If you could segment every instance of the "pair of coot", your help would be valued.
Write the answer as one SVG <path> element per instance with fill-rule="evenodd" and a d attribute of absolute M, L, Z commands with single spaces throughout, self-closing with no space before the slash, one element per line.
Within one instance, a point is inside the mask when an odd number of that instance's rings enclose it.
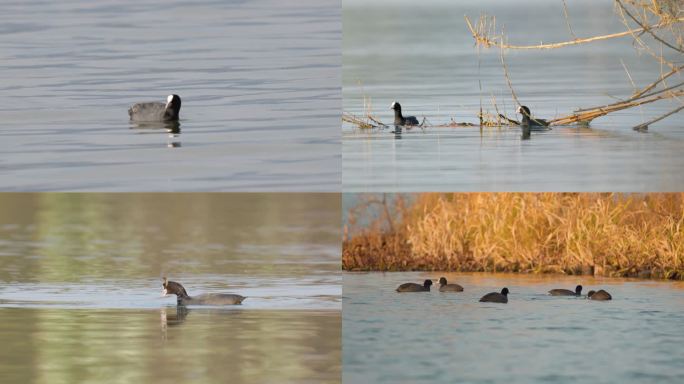
<path fill-rule="evenodd" d="M 236 294 L 204 294 L 192 297 L 188 295 L 184 287 L 179 283 L 172 281 L 170 281 L 165 276 L 163 279 L 163 295 L 174 294 L 177 296 L 177 305 L 181 306 L 190 305 L 238 305 L 247 298 Z"/>
<path fill-rule="evenodd" d="M 525 128 L 534 127 L 545 127 L 549 126 L 549 122 L 543 119 L 533 118 L 531 114 L 530 109 L 526 106 L 522 105 L 515 111 L 523 116 L 520 125 Z M 407 126 L 419 125 L 418 119 L 414 116 L 403 116 L 401 106 L 398 102 L 394 101 L 389 109 L 394 109 L 394 125 Z"/>
<path fill-rule="evenodd" d="M 405 283 L 400 285 L 396 290 L 398 292 L 429 292 L 432 285 L 432 280 L 426 279 L 422 285 L 415 283 Z M 463 287 L 458 284 L 448 283 L 445 277 L 441 277 L 439 280 L 440 287 L 439 288 L 439 292 L 463 292 Z"/>

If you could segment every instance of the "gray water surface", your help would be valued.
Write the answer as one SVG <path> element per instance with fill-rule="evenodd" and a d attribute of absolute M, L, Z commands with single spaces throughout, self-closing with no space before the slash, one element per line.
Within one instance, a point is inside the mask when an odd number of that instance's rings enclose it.
<path fill-rule="evenodd" d="M 577 276 L 538 276 L 503 274 L 410 273 L 345 273 L 343 277 L 343 383 L 433 383 L 437 382 L 492 383 L 641 383 L 645 382 L 678 383 L 684 373 L 681 326 L 684 321 L 684 287 L 682 283 L 620 279 L 599 279 Z M 420 293 L 396 293 L 395 288 L 403 282 L 421 282 L 426 278 L 436 280 L 445 275 L 448 281 L 462 285 L 465 292 L 457 293 L 424 292 Z M 591 301 L 584 298 L 549 296 L 546 291 L 556 288 L 574 289 L 577 284 L 583 284 L 585 293 L 591 289 L 604 289 L 612 294 L 614 300 L 605 302 Z M 504 287 L 510 288 L 509 303 L 503 304 L 477 302 L 487 292 L 499 291 Z"/>
<path fill-rule="evenodd" d="M 684 165 L 684 127 L 680 113 L 651 126 L 648 133 L 634 132 L 631 127 L 674 109 L 679 102 L 664 101 L 639 108 L 634 108 L 594 120 L 589 128 L 558 126 L 547 132 L 533 132 L 528 140 L 523 139 L 520 129 L 511 127 L 489 128 L 470 127 L 413 129 L 395 133 L 394 127 L 372 130 L 359 129 L 347 123 L 343 123 L 343 183 L 345 192 L 484 191 L 674 191 L 684 189 L 684 175 L 679 171 Z M 364 97 L 371 102 L 373 114 L 388 125 L 394 120 L 390 105 L 395 99 L 403 105 L 404 115 L 413 115 L 433 126 L 453 121 L 477 124 L 480 107 L 491 113 L 497 113 L 492 104 L 495 98 L 499 111 L 519 120 L 504 74 L 498 49 L 477 49 L 463 17 L 467 14 L 474 23 L 481 13 L 496 16 L 497 26 L 505 29 L 510 44 L 525 45 L 573 40 L 563 16 L 562 2 L 516 1 L 434 1 L 417 3 L 403 0 L 372 2 L 345 0 L 343 4 L 343 110 L 356 115 L 364 114 Z M 610 104 L 633 93 L 630 77 L 639 89 L 654 81 L 662 71 L 658 63 L 645 53 L 639 54 L 628 38 L 553 50 L 506 51 L 506 61 L 513 86 L 519 100 L 530 108 L 534 116 L 547 119 L 569 114 L 576 109 Z M 567 1 L 571 25 L 576 36 L 583 37 L 613 33 L 626 29 L 614 13 L 612 1 Z M 683 78 L 675 76 L 669 85 L 677 84 Z M 669 57 L 672 61 L 681 62 L 681 57 Z"/>
<path fill-rule="evenodd" d="M 183 1 L 122 1 L 4 2 L 0 14 L 0 155 L 1 190 L 176 191 L 266 190 L 271 191 L 338 191 L 340 183 L 340 135 L 338 130 L 340 94 L 340 6 L 335 0 L 284 2 L 274 0 L 181 2 Z M 127 109 L 132 103 L 147 101 L 164 102 L 171 92 L 182 97 L 180 133 L 174 134 L 158 128 L 143 128 L 130 124 Z"/>

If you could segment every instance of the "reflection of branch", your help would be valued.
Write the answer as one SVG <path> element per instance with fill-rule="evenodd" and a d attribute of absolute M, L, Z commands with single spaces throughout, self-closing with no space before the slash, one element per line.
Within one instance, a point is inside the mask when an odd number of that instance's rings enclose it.
<path fill-rule="evenodd" d="M 649 125 L 665 118 L 684 109 L 684 105 L 681 105 L 681 106 L 661 116 L 644 123 L 638 125 L 632 128 L 635 130 L 639 131 L 643 131 L 647 130 Z"/>
<path fill-rule="evenodd" d="M 620 7 L 635 23 L 639 25 L 641 30 L 647 32 L 655 39 L 665 45 L 677 51 L 684 53 L 684 50 L 681 49 L 670 44 L 666 41 L 661 38 L 651 31 L 652 28 L 658 28 L 656 27 L 652 27 L 646 26 L 631 14 L 624 6 L 620 0 L 615 0 Z M 676 20 L 682 21 L 682 17 Z"/>
<path fill-rule="evenodd" d="M 671 22 L 662 22 L 652 25 L 612 34 L 598 36 L 557 43 L 533 45 L 514 45 L 506 44 L 502 42 L 498 42 L 488 37 L 487 35 L 475 30 L 467 16 L 465 16 L 466 22 L 470 30 L 478 45 L 482 45 L 486 47 L 494 46 L 507 49 L 552 49 L 592 42 L 597 41 L 621 37 L 642 32 L 647 30 L 659 28 L 671 24 Z M 684 21 L 684 17 L 675 19 L 678 22 Z"/>

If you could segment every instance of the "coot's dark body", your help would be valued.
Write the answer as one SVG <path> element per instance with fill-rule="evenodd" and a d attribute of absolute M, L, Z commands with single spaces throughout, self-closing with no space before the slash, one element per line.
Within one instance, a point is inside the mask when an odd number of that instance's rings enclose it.
<path fill-rule="evenodd" d="M 394 125 L 404 126 L 408 126 L 419 125 L 418 119 L 414 116 L 408 116 L 404 117 L 402 114 L 401 105 L 396 101 L 392 103 L 392 104 L 390 109 L 394 109 Z"/>
<path fill-rule="evenodd" d="M 612 296 L 607 292 L 605 290 L 593 291 L 593 290 L 588 292 L 587 298 L 593 300 L 598 300 L 603 301 L 608 300 L 612 300 Z"/>
<path fill-rule="evenodd" d="M 566 289 L 554 289 L 549 291 L 549 293 L 553 296 L 579 296 L 581 295 L 582 287 L 581 285 L 577 285 L 575 289 L 575 291 L 573 291 Z"/>
<path fill-rule="evenodd" d="M 548 127 L 549 123 L 543 119 L 532 118 L 530 110 L 527 106 L 521 106 L 517 109 L 517 113 L 520 113 L 522 116 L 521 127 Z"/>
<path fill-rule="evenodd" d="M 177 305 L 236 305 L 241 304 L 245 297 L 235 294 L 204 294 L 192 297 L 189 296 L 183 286 L 177 282 L 169 281 L 164 277 L 163 284 L 163 295 L 174 294 L 177 296 Z"/>
<path fill-rule="evenodd" d="M 503 288 L 500 293 L 498 292 L 492 292 L 485 295 L 478 301 L 482 302 L 508 303 L 506 302 L 508 302 L 507 296 L 509 292 L 508 288 Z"/>
<path fill-rule="evenodd" d="M 396 290 L 398 292 L 429 292 L 432 284 L 432 281 L 428 279 L 424 281 L 423 285 L 418 284 L 414 283 L 405 283 L 400 285 Z"/>
<path fill-rule="evenodd" d="M 135 104 L 129 108 L 128 112 L 131 121 L 138 122 L 163 122 L 178 121 L 181 104 L 181 98 L 177 95 L 168 95 L 166 104 L 157 102 L 145 102 Z"/>
<path fill-rule="evenodd" d="M 442 292 L 461 292 L 463 291 L 463 287 L 458 284 L 453 284 L 455 283 L 448 284 L 446 278 L 442 276 L 439 280 L 440 288 L 439 286 L 439 291 Z"/>

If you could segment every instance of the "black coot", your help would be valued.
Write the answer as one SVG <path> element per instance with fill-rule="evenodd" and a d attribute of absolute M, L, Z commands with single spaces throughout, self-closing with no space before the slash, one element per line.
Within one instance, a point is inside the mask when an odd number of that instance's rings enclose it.
<path fill-rule="evenodd" d="M 566 289 L 554 289 L 549 291 L 549 295 L 550 294 L 554 296 L 579 296 L 581 295 L 582 287 L 581 285 L 577 285 L 574 292 L 570 290 Z"/>
<path fill-rule="evenodd" d="M 605 290 L 593 291 L 593 290 L 588 292 L 587 298 L 593 300 L 612 300 L 612 296 L 607 292 Z"/>
<path fill-rule="evenodd" d="M 234 305 L 241 304 L 245 297 L 235 294 L 203 294 L 198 296 L 190 297 L 182 285 L 176 282 L 168 281 L 166 277 L 163 278 L 163 295 L 174 294 L 177 296 L 177 305 Z"/>
<path fill-rule="evenodd" d="M 423 285 L 418 284 L 414 283 L 405 283 L 400 285 L 396 290 L 398 292 L 426 292 L 430 291 L 430 286 L 432 285 L 432 281 L 428 279 L 424 281 Z"/>
<path fill-rule="evenodd" d="M 463 291 L 463 287 L 457 284 L 451 283 L 453 284 L 448 284 L 446 278 L 442 276 L 439 280 L 440 288 L 439 286 L 439 291 L 442 292 L 461 292 Z"/>
<path fill-rule="evenodd" d="M 392 103 L 392 104 L 390 109 L 394 109 L 394 125 L 404 126 L 408 126 L 419 125 L 418 119 L 414 116 L 410 116 L 404 117 L 402 114 L 401 105 L 396 101 Z"/>
<path fill-rule="evenodd" d="M 503 288 L 500 293 L 496 292 L 492 292 L 485 295 L 478 301 L 482 302 L 508 303 L 506 302 L 508 302 L 507 296 L 509 292 L 508 288 Z"/>
<path fill-rule="evenodd" d="M 179 113 L 181 106 L 181 100 L 179 96 L 175 94 L 167 96 L 167 103 L 153 102 L 149 102 L 137 103 L 130 107 L 128 111 L 131 121 L 140 122 L 163 122 L 178 121 L 179 117 Z"/>
<path fill-rule="evenodd" d="M 528 107 L 523 105 L 518 108 L 516 112 L 522 115 L 521 127 L 546 127 L 550 124 L 546 120 L 542 119 L 532 118 L 530 110 Z"/>

